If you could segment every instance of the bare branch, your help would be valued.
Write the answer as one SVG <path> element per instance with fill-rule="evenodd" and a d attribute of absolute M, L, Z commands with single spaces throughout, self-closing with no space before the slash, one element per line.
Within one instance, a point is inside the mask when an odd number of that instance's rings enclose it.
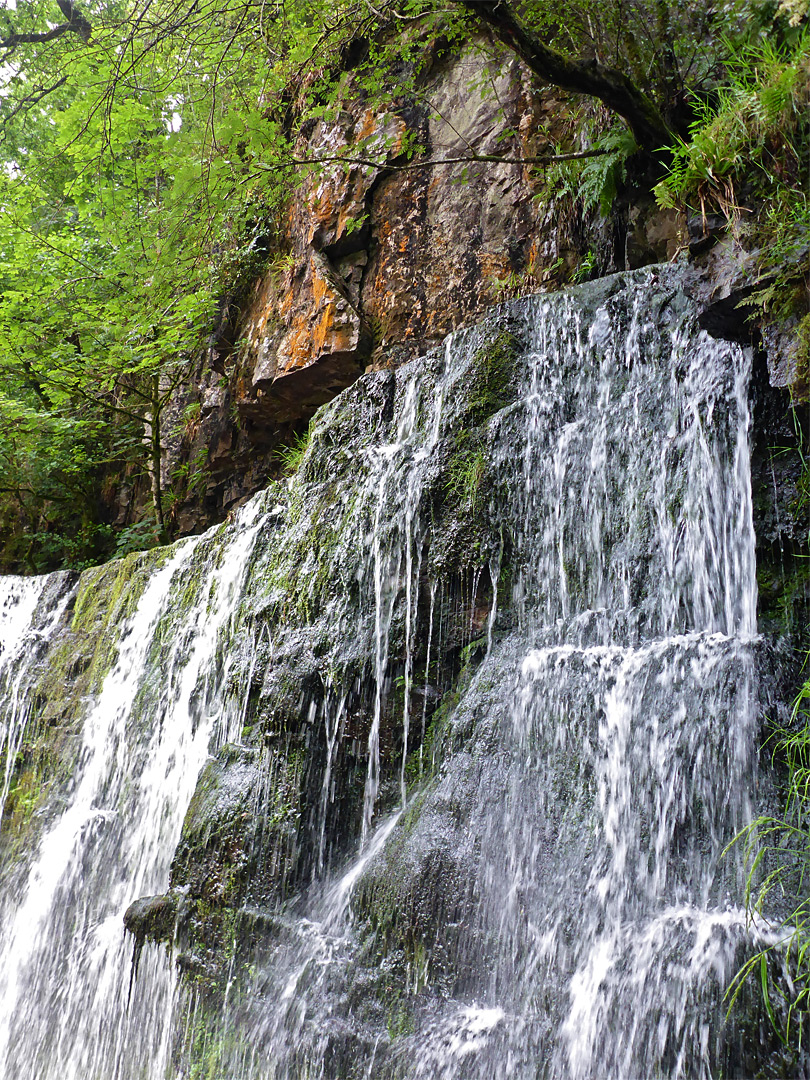
<path fill-rule="evenodd" d="M 580 160 L 607 155 L 613 151 L 603 149 L 592 149 L 587 151 L 527 157 L 512 158 L 471 153 L 456 157 L 404 163 L 400 164 L 359 157 L 338 155 L 310 158 L 288 158 L 284 161 L 274 165 L 255 163 L 254 167 L 266 172 L 274 172 L 300 165 L 343 164 L 355 164 L 386 171 L 410 171 L 425 168 L 458 164 L 485 163 L 527 165 L 549 165 L 561 162 Z"/>
<path fill-rule="evenodd" d="M 35 105 L 41 101 L 44 97 L 57 90 L 67 82 L 67 77 L 64 76 L 48 87 L 38 87 L 29 94 L 17 100 L 14 107 L 2 120 L 3 127 L 24 108 Z M 0 139 L 5 139 L 6 133 L 4 130 Z"/>

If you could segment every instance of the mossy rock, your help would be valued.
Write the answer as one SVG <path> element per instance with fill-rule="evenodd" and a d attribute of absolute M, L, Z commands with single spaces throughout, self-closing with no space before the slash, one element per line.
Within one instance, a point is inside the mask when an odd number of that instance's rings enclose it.
<path fill-rule="evenodd" d="M 124 928 L 135 938 L 136 948 L 140 951 L 147 939 L 156 943 L 170 943 L 173 939 L 179 900 L 178 894 L 167 893 L 161 895 L 140 898 L 129 906 L 124 915 Z"/>
<path fill-rule="evenodd" d="M 220 992 L 224 987 L 234 958 L 248 956 L 254 920 L 241 918 L 244 904 L 258 904 L 267 910 L 280 903 L 296 880 L 299 851 L 298 829 L 301 812 L 301 785 L 304 760 L 301 751 L 290 747 L 289 753 L 227 745 L 204 767 L 187 812 L 170 873 L 170 890 L 162 896 L 139 898 L 129 908 L 124 921 L 140 947 L 146 939 L 160 943 L 175 940 L 179 950 L 178 964 L 192 983 Z"/>
<path fill-rule="evenodd" d="M 300 785 L 302 762 L 300 752 L 285 754 L 277 750 L 262 752 L 244 747 L 228 745 L 203 768 L 186 815 L 171 870 L 171 886 L 208 905 L 234 907 L 241 903 L 248 880 L 255 894 L 265 899 L 283 894 L 285 882 L 295 875 L 297 824 L 300 814 Z"/>
<path fill-rule="evenodd" d="M 67 792 L 75 776 L 82 747 L 82 725 L 89 706 L 117 659 L 120 629 L 134 612 L 151 574 L 168 558 L 168 548 L 137 554 L 82 572 L 74 595 L 63 616 L 62 625 L 53 633 L 42 672 L 28 691 L 33 708 L 15 764 L 4 812 L 2 835 L 3 862 L 10 868 L 35 849 L 38 836 L 59 806 L 57 795 Z M 64 578 L 54 578 L 55 587 L 66 587 Z"/>
<path fill-rule="evenodd" d="M 522 349 L 521 342 L 515 327 L 507 325 L 482 344 L 474 355 L 468 376 L 467 390 L 463 407 L 471 424 L 479 425 L 485 423 L 490 417 L 513 401 L 517 391 L 517 378 L 518 362 Z"/>

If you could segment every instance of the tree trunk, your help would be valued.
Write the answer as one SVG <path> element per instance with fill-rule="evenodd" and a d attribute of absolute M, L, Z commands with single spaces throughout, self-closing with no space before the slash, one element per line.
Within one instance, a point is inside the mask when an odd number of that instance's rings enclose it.
<path fill-rule="evenodd" d="M 162 502 L 160 416 L 162 410 L 160 398 L 159 375 L 155 374 L 151 377 L 150 428 L 150 451 L 153 506 L 156 524 L 161 539 L 165 539 L 165 523 Z"/>
<path fill-rule="evenodd" d="M 627 75 L 615 69 L 604 67 L 596 61 L 573 61 L 546 45 L 517 21 L 511 8 L 504 0 L 457 0 L 488 26 L 499 40 L 518 55 L 541 80 L 567 90 L 595 97 L 624 119 L 632 132 L 640 149 L 653 152 L 672 142 L 674 133 L 652 100 L 637 87 Z"/>

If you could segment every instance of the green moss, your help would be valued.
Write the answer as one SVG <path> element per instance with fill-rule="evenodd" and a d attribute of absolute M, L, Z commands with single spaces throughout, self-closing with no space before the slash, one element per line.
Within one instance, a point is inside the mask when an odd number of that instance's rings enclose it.
<path fill-rule="evenodd" d="M 478 638 L 461 650 L 460 657 L 461 669 L 450 690 L 445 693 L 436 709 L 430 715 L 422 745 L 411 751 L 405 762 L 405 776 L 409 794 L 409 804 L 402 821 L 402 827 L 410 831 L 418 819 L 421 807 L 428 792 L 425 781 L 435 776 L 447 750 L 446 739 L 449 720 L 468 688 L 481 660 L 486 653 L 486 638 Z"/>
<path fill-rule="evenodd" d="M 43 797 L 43 790 L 46 780 L 46 771 L 41 760 L 36 760 L 19 770 L 9 791 L 5 811 L 6 820 L 4 824 L 5 829 L 14 837 L 24 832 Z"/>
<path fill-rule="evenodd" d="M 442 974 L 433 946 L 443 935 L 442 923 L 445 901 L 451 908 L 461 887 L 451 856 L 446 852 L 436 852 L 415 872 L 409 861 L 409 843 L 435 790 L 439 766 L 449 749 L 450 719 L 469 688 L 485 652 L 485 641 L 480 639 L 462 651 L 463 666 L 451 690 L 446 693 L 430 720 L 423 748 L 412 753 L 406 764 L 406 777 L 410 784 L 408 806 L 385 851 L 385 869 L 360 883 L 354 907 L 359 918 L 365 921 L 370 939 L 369 948 L 372 956 L 379 958 L 399 954 L 408 976 L 408 984 L 414 991 Z"/>
<path fill-rule="evenodd" d="M 810 314 L 806 314 L 799 322 L 796 328 L 796 336 L 797 344 L 795 368 L 793 382 L 791 388 L 795 401 L 807 402 L 810 398 Z"/>
<path fill-rule="evenodd" d="M 38 693 L 46 698 L 57 697 L 64 702 L 66 687 L 70 687 L 69 696 L 75 701 L 100 690 L 104 678 L 116 660 L 120 626 L 134 614 L 150 576 L 168 559 L 170 549 L 164 548 L 144 553 L 134 553 L 120 560 L 86 571 L 82 575 L 73 611 L 69 634 L 63 637 L 49 658 L 48 672 L 38 687 Z"/>
<path fill-rule="evenodd" d="M 413 1034 L 415 1030 L 413 1010 L 407 999 L 398 992 L 393 995 L 393 1000 L 389 1001 L 386 1017 L 386 1025 L 389 1036 L 392 1040 Z"/>
<path fill-rule="evenodd" d="M 81 746 L 81 726 L 91 697 L 98 693 L 117 657 L 120 628 L 134 612 L 151 574 L 168 557 L 168 548 L 137 554 L 85 571 L 80 579 L 69 627 L 58 638 L 48 656 L 48 666 L 32 691 L 33 709 L 12 777 L 3 820 L 3 845 L 10 864 L 35 844 L 37 831 L 44 826 L 54 793 L 66 785 L 75 771 Z"/>
<path fill-rule="evenodd" d="M 187 1026 L 180 1056 L 187 1080 L 232 1080 L 236 1074 L 243 1080 L 251 1080 L 258 1075 L 248 1064 L 254 1057 L 247 1037 L 234 1025 L 223 1020 L 221 1006 L 198 994 L 193 1013 L 193 1019 Z"/>
<path fill-rule="evenodd" d="M 478 350 L 474 357 L 467 394 L 467 410 L 469 419 L 476 424 L 481 424 L 513 400 L 517 361 L 520 354 L 520 343 L 512 331 L 505 329 Z"/>
<path fill-rule="evenodd" d="M 446 577 L 459 570 L 484 565 L 494 553 L 496 529 L 491 520 L 493 509 L 501 500 L 489 455 L 491 436 L 488 425 L 490 418 L 516 400 L 520 343 L 515 333 L 507 329 L 492 337 L 476 351 L 465 374 L 458 414 L 450 435 L 443 445 L 445 466 L 434 493 L 433 542 L 431 546 L 431 570 L 437 576 Z"/>
<path fill-rule="evenodd" d="M 185 569 L 182 579 L 177 610 L 183 614 L 189 611 L 198 601 L 203 581 L 208 580 L 208 575 L 211 568 L 204 558 L 195 558 Z"/>
<path fill-rule="evenodd" d="M 424 803 L 390 838 L 380 863 L 358 883 L 352 902 L 361 934 L 364 963 L 397 972 L 397 977 L 385 996 L 388 1001 L 392 989 L 411 995 L 446 978 L 446 947 L 458 930 L 457 911 L 463 891 L 463 881 L 451 851 L 433 846 L 416 853 L 409 841 L 424 808 Z M 401 1015 L 397 999 L 388 1020 L 391 1037 L 407 1033 L 400 1025 L 407 1024 L 408 1018 Z"/>
<path fill-rule="evenodd" d="M 54 805 L 53 793 L 66 786 L 75 768 L 81 747 L 81 739 L 75 725 L 53 726 L 34 717 L 28 727 L 22 747 L 18 754 L 5 805 L 0 840 L 4 865 L 9 868 L 35 848 L 37 836 L 48 820 L 46 811 Z"/>
<path fill-rule="evenodd" d="M 204 768 L 188 809 L 170 875 L 171 895 L 184 894 L 189 916 L 182 922 L 181 949 L 195 961 L 184 968 L 185 983 L 209 994 L 222 994 L 236 971 L 245 969 L 252 945 L 251 923 L 244 911 L 245 905 L 257 905 L 266 910 L 285 900 L 294 881 L 299 853 L 298 824 L 301 812 L 305 754 L 299 747 L 258 753 L 240 746 L 226 746 Z"/>
<path fill-rule="evenodd" d="M 352 507 L 336 510 L 337 494 L 334 484 L 314 486 L 299 481 L 291 492 L 288 525 L 284 544 L 272 551 L 265 572 L 265 592 L 272 602 L 269 611 L 272 622 L 312 623 L 316 619 L 334 588 L 334 568 L 337 555 L 345 534 L 345 525 Z"/>
<path fill-rule="evenodd" d="M 758 617 L 762 629 L 766 628 L 772 633 L 801 632 L 803 619 L 810 601 L 810 559 L 805 558 L 793 559 L 783 556 L 778 563 L 768 562 L 760 556 L 757 567 L 758 605 Z"/>

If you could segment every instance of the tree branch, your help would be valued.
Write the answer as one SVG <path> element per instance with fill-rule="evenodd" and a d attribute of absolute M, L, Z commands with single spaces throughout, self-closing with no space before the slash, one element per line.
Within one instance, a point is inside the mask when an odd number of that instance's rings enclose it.
<path fill-rule="evenodd" d="M 92 33 L 92 27 L 90 23 L 78 10 L 70 0 L 57 0 L 57 5 L 67 21 L 44 31 L 13 33 L 4 38 L 0 39 L 0 49 L 5 49 L 7 56 L 21 44 L 40 43 L 45 43 L 60 37 L 69 32 L 75 33 L 87 44 Z"/>
<path fill-rule="evenodd" d="M 88 20 L 84 17 L 71 0 L 56 0 L 58 7 L 66 19 L 68 28 L 77 33 L 85 42 L 88 42 L 92 33 L 92 27 Z"/>
<path fill-rule="evenodd" d="M 674 133 L 653 101 L 635 85 L 625 73 L 602 65 L 596 60 L 576 61 L 551 48 L 519 23 L 506 0 L 455 0 L 486 25 L 500 41 L 519 56 L 539 79 L 567 90 L 597 98 L 627 122 L 640 148 L 652 152 L 672 142 Z"/>
<path fill-rule="evenodd" d="M 592 149 L 587 151 L 529 157 L 509 158 L 493 155 L 476 154 L 472 152 L 457 157 L 411 162 L 400 164 L 359 157 L 338 155 L 310 158 L 288 158 L 275 165 L 255 163 L 254 167 L 266 172 L 273 172 L 296 166 L 339 163 L 360 165 L 386 171 L 408 171 L 430 167 L 481 162 L 485 163 L 531 165 L 548 165 L 561 162 L 587 159 L 608 154 L 613 151 L 602 149 Z"/>
<path fill-rule="evenodd" d="M 3 129 L 7 125 L 10 120 L 26 107 L 38 104 L 42 99 L 62 86 L 67 82 L 67 77 L 63 76 L 54 83 L 47 87 L 38 87 L 30 94 L 18 99 L 14 107 L 2 120 Z M 0 137 L 0 140 L 4 140 L 6 135 L 5 129 Z"/>

